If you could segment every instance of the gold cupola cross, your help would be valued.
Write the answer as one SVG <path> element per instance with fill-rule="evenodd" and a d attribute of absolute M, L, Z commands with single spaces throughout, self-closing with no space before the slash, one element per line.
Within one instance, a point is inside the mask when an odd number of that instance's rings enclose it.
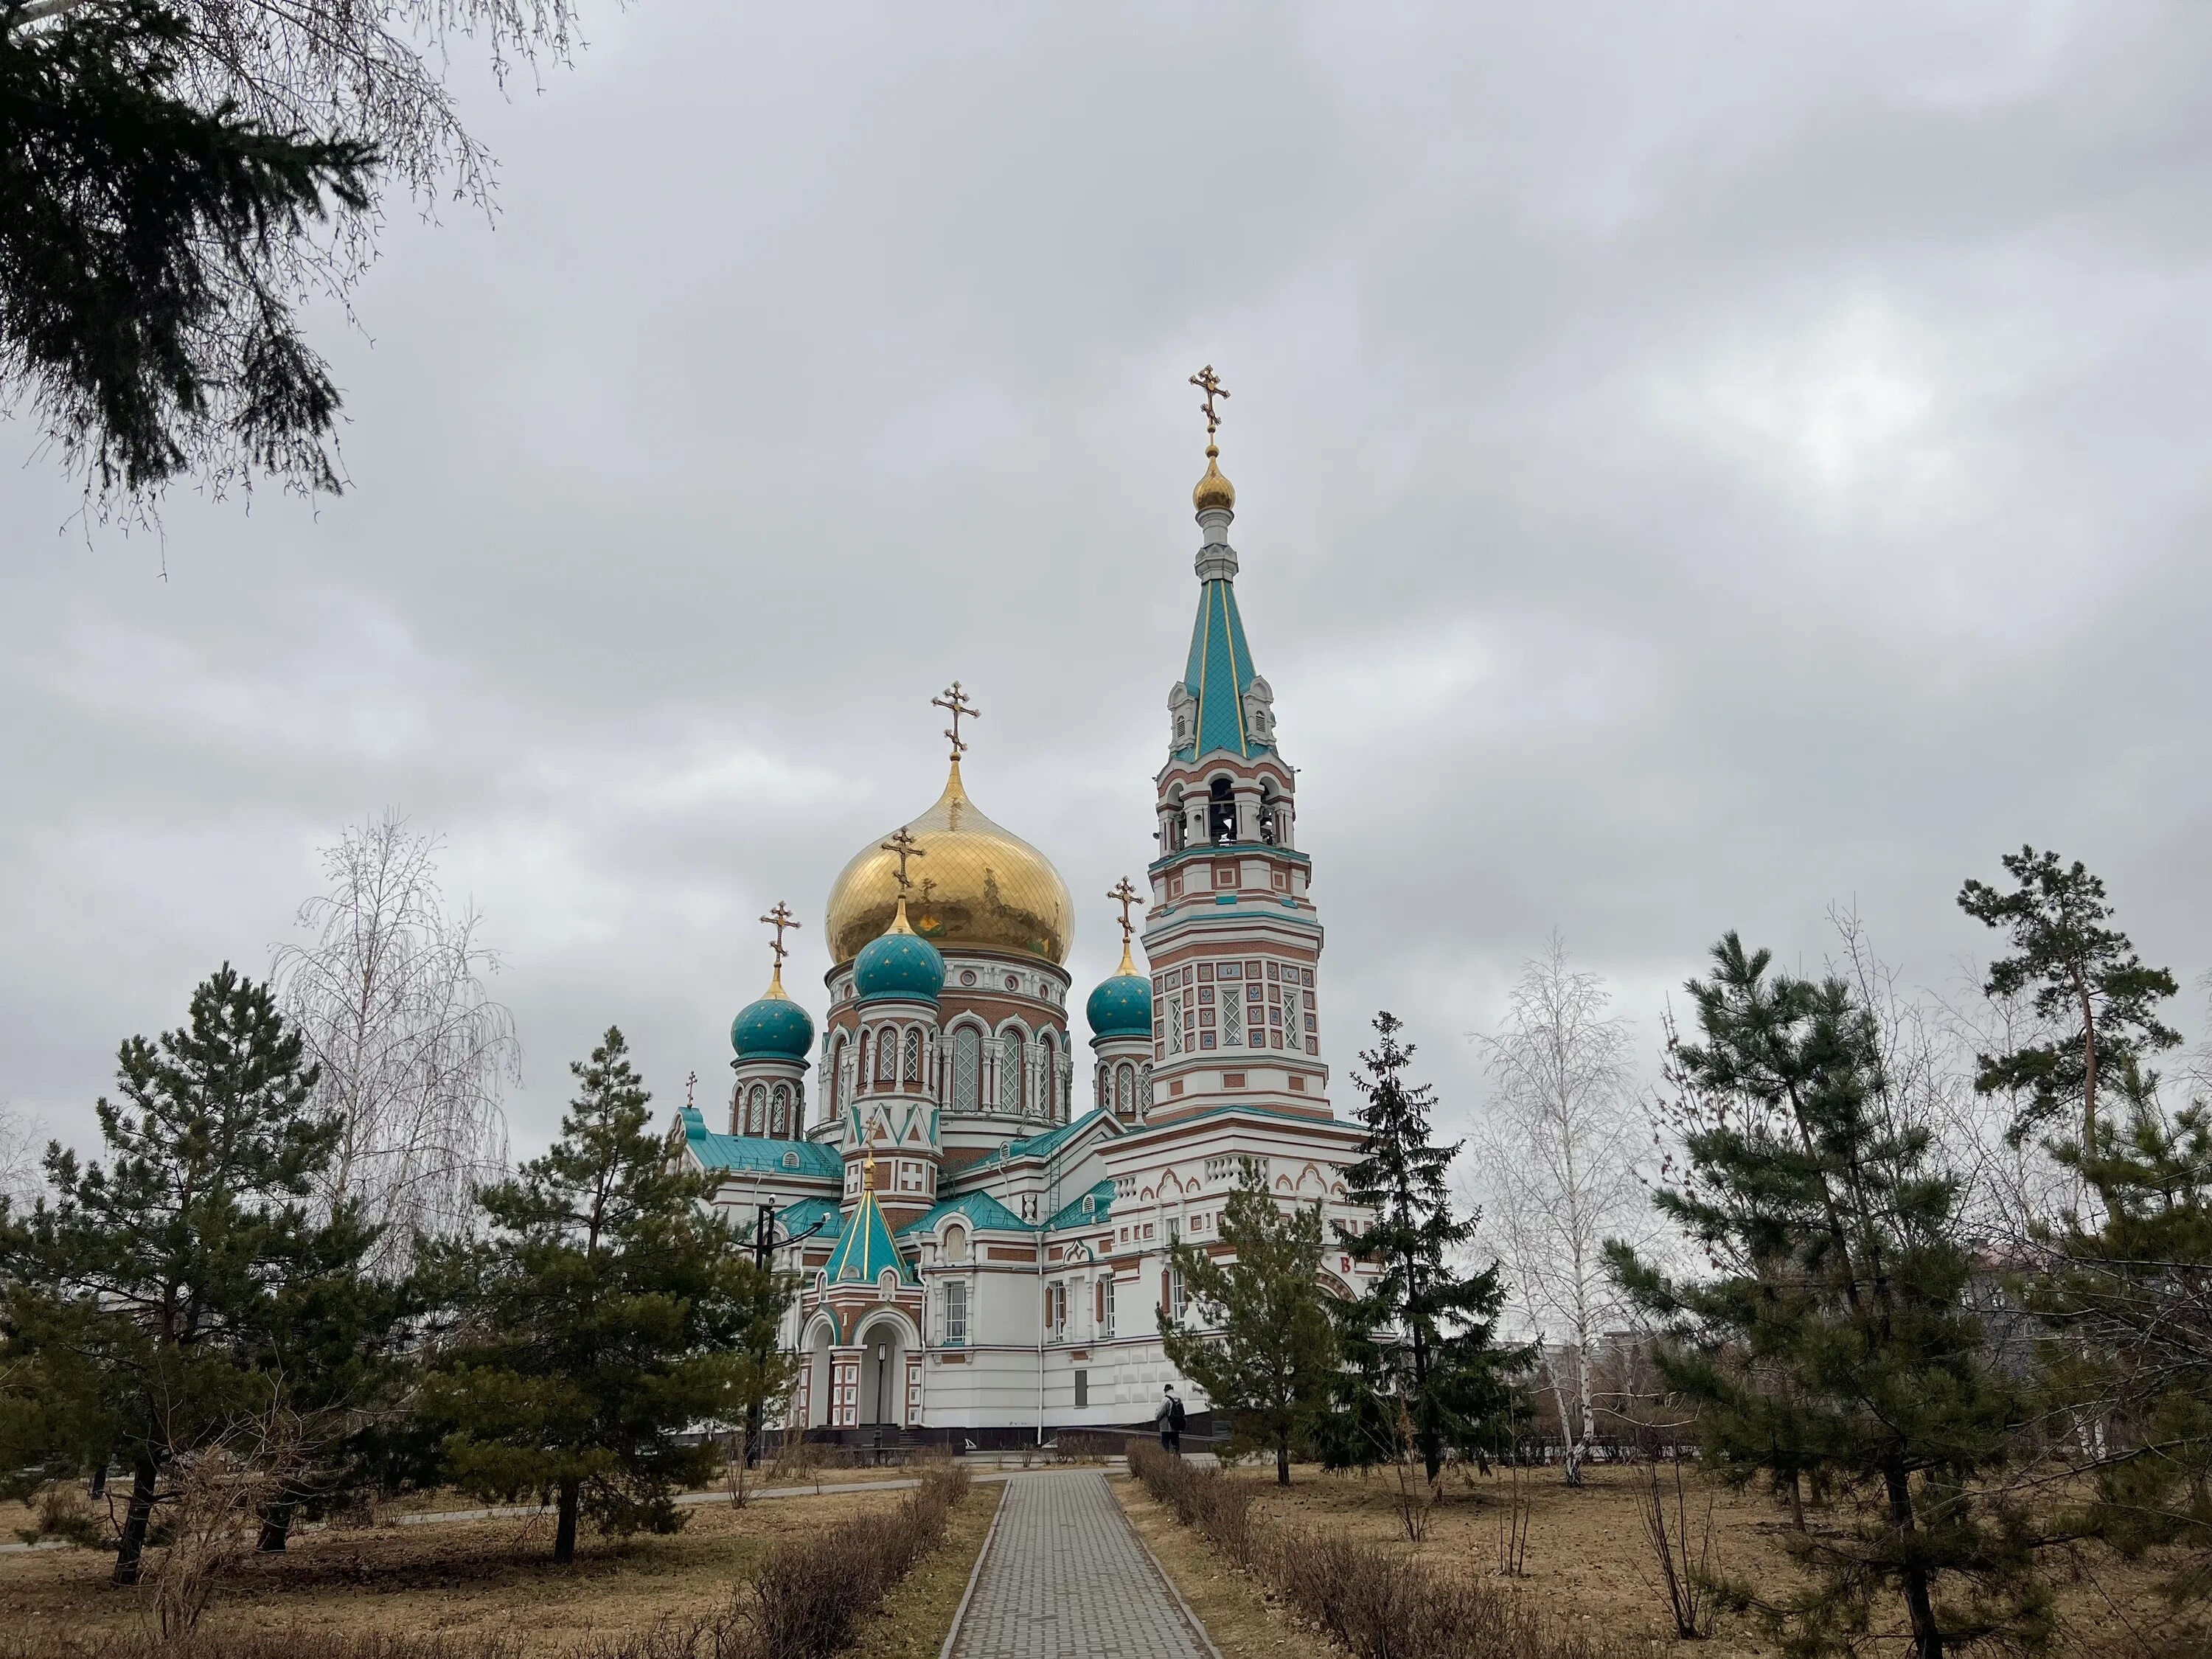
<path fill-rule="evenodd" d="M 771 947 L 776 968 L 780 971 L 781 965 L 788 952 L 783 939 L 786 929 L 794 929 L 802 926 L 794 917 L 785 902 L 779 900 L 769 912 L 758 920 L 774 929 L 774 937 Z"/>
<path fill-rule="evenodd" d="M 1131 917 L 1132 906 L 1140 902 L 1142 896 L 1125 875 L 1106 896 L 1119 904 L 1121 908 L 1120 926 L 1123 934 L 1126 951 L 1134 930 Z"/>
<path fill-rule="evenodd" d="M 960 734 L 960 723 L 963 717 L 970 719 L 978 718 L 982 711 L 968 700 L 959 682 L 956 680 L 944 693 L 932 700 L 932 706 L 946 708 L 951 716 L 951 726 L 944 733 L 951 742 L 951 759 L 957 763 L 968 745 Z"/>
<path fill-rule="evenodd" d="M 906 827 L 902 826 L 881 845 L 880 849 L 892 854 L 898 861 L 896 880 L 902 901 L 910 887 L 908 864 L 910 859 L 927 856 L 917 840 Z"/>
<path fill-rule="evenodd" d="M 1209 441 L 1212 440 L 1218 425 L 1219 414 L 1215 406 L 1216 398 L 1225 401 L 1231 394 L 1222 384 L 1212 364 L 1207 364 L 1199 373 L 1189 377 L 1189 384 L 1200 389 L 1202 395 L 1202 408 L 1206 422 Z"/>

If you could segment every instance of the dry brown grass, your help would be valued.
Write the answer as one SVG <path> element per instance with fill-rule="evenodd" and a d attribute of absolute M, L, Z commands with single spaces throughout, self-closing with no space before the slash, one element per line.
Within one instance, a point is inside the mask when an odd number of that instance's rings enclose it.
<path fill-rule="evenodd" d="M 975 1487 L 950 1516 L 944 1545 L 910 1574 L 886 1600 L 881 1609 L 866 1619 L 850 1652 L 857 1659 L 937 1659 L 1006 1488 L 1002 1482 Z"/>
<path fill-rule="evenodd" d="M 906 1493 L 884 1491 L 782 1500 L 737 1510 L 723 1504 L 697 1506 L 682 1533 L 617 1541 L 585 1537 L 574 1567 L 556 1569 L 550 1561 L 550 1521 L 502 1520 L 318 1532 L 299 1538 L 283 1556 L 253 1558 L 218 1589 L 204 1623 L 206 1632 L 302 1630 L 461 1637 L 497 1633 L 518 1638 L 526 1654 L 562 1654 L 586 1638 L 614 1636 L 722 1609 L 742 1572 L 775 1542 L 823 1529 L 852 1516 L 892 1509 Z M 22 1640 L 68 1632 L 82 1639 L 144 1629 L 152 1610 L 143 1593 L 110 1589 L 108 1553 L 74 1550 L 0 1556 L 0 1629 Z"/>
<path fill-rule="evenodd" d="M 1277 1518 L 1327 1527 L 1457 1571 L 1481 1574 L 1521 1595 L 1534 1597 L 1568 1625 L 1638 1644 L 1673 1659 L 1771 1659 L 1779 1650 L 1753 1617 L 1722 1613 L 1711 1640 L 1688 1643 L 1674 1637 L 1638 1508 L 1642 1469 L 1588 1465 L 1583 1490 L 1568 1489 L 1556 1470 L 1540 1470 L 1526 1491 L 1531 1505 L 1524 1577 L 1497 1577 L 1498 1530 L 1509 1509 L 1504 1478 L 1459 1480 L 1449 1474 L 1425 1541 L 1409 1547 L 1395 1509 L 1395 1489 L 1386 1475 L 1332 1474 L 1301 1465 L 1288 1490 L 1274 1486 L 1272 1468 L 1235 1472 L 1260 1488 L 1258 1511 Z M 2045 1558 L 2063 1625 L 2057 1652 L 2084 1659 L 2191 1651 L 2189 1623 L 2179 1621 L 2151 1595 L 2155 1563 L 2126 1563 L 2092 1546 L 2072 1553 L 2055 1550 Z M 1714 1563 L 1721 1573 L 1778 1589 L 1796 1572 L 1782 1543 L 1788 1519 L 1762 1495 L 1713 1489 Z M 1811 1509 L 1809 1524 L 1837 1524 L 1838 1517 Z M 2212 1638 L 2193 1650 L 2212 1654 Z"/>
<path fill-rule="evenodd" d="M 1158 1558 L 1225 1659 L 1343 1659 L 1340 1651 L 1320 1636 L 1297 1626 L 1255 1579 L 1230 1567 L 1194 1533 L 1179 1526 L 1172 1513 L 1149 1496 L 1143 1486 L 1126 1476 L 1115 1475 L 1109 1482 L 1135 1528 Z"/>

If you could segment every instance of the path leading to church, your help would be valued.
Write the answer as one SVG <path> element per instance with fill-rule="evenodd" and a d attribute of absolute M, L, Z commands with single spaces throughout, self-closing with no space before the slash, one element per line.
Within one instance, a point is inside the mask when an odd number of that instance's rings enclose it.
<path fill-rule="evenodd" d="M 953 1659 L 1219 1659 L 1157 1567 L 1097 1472 L 1082 1471 L 1012 1479 L 973 1592 L 948 1649 Z"/>

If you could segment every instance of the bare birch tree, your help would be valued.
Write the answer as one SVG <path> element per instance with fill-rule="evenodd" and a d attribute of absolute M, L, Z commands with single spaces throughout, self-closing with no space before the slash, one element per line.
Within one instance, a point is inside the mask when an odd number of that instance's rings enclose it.
<path fill-rule="evenodd" d="M 388 811 L 379 819 L 348 829 L 322 855 L 331 890 L 301 905 L 298 921 L 314 939 L 276 949 L 271 976 L 320 1073 L 317 1103 L 338 1116 L 344 1127 L 323 1181 L 326 1203 L 360 1198 L 386 1229 L 374 1270 L 403 1271 L 416 1235 L 453 1236 L 468 1230 L 476 1187 L 505 1171 L 507 1146 L 501 1093 L 519 1075 L 519 1048 L 511 1013 L 485 988 L 500 959 L 481 939 L 482 918 L 471 905 L 449 912 L 436 876 L 437 838 L 411 832 L 404 816 Z"/>
<path fill-rule="evenodd" d="M 1547 1386 L 1554 1394 L 1567 1446 L 1565 1479 L 1580 1486 L 1582 1462 L 1596 1430 L 1590 1359 L 1608 1329 L 1621 1323 L 1625 1311 L 1605 1267 L 1607 1239 L 1644 1231 L 1646 1205 L 1634 1170 L 1639 1123 L 1632 1109 L 1635 1086 L 1631 1023 L 1610 1012 L 1611 997 L 1601 976 L 1575 970 L 1562 938 L 1554 932 L 1543 955 L 1524 963 L 1503 1022 L 1494 1033 L 1478 1036 L 1494 1087 L 1484 1178 L 1524 1312 L 1532 1325 Z"/>
<path fill-rule="evenodd" d="M 43 1186 L 39 1172 L 40 1129 L 35 1121 L 27 1118 L 3 1102 L 0 1102 L 0 1198 L 27 1206 Z"/>

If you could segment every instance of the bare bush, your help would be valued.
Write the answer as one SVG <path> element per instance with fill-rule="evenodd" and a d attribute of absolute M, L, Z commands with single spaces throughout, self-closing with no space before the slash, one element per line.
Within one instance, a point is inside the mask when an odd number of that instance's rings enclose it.
<path fill-rule="evenodd" d="M 1680 1457 L 1671 1459 L 1671 1481 L 1656 1458 L 1645 1465 L 1646 1482 L 1640 1494 L 1646 1538 L 1655 1557 L 1657 1585 L 1679 1637 L 1694 1640 L 1710 1632 L 1713 1498 L 1709 1491 L 1702 1514 L 1693 1516 Z"/>

